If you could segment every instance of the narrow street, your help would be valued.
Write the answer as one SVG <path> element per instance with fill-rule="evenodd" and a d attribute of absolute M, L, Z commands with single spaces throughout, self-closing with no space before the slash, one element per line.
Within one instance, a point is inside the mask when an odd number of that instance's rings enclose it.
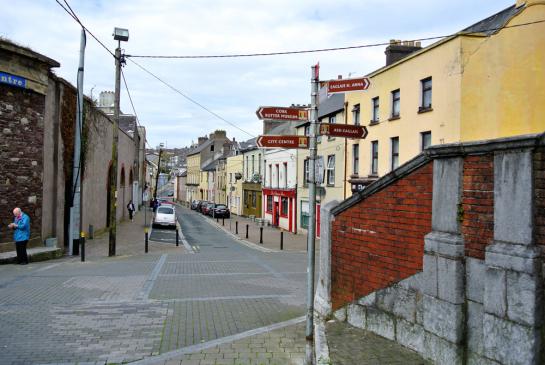
<path fill-rule="evenodd" d="M 163 244 L 165 251 L 156 248 L 148 254 L 114 257 L 94 257 L 83 263 L 73 258 L 64 258 L 55 262 L 33 263 L 25 267 L 9 265 L 0 267 L 0 313 L 2 320 L 0 331 L 0 357 L 2 364 L 94 363 L 99 364 L 128 362 L 146 358 L 299 317 L 305 313 L 305 253 L 263 253 L 241 245 L 225 233 L 212 226 L 205 217 L 185 209 L 177 208 L 184 236 L 191 245 L 199 247 L 199 252 L 191 255 L 181 247 L 179 253 L 173 253 L 171 244 Z"/>

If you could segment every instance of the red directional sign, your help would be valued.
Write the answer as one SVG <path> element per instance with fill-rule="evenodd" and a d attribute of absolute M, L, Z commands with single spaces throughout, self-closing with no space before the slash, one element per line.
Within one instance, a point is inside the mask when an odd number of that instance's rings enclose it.
<path fill-rule="evenodd" d="M 346 79 L 332 80 L 328 81 L 328 93 L 336 93 L 354 91 L 360 91 L 367 90 L 370 85 L 370 80 L 365 77 L 361 77 L 363 78 Z"/>
<path fill-rule="evenodd" d="M 269 135 L 258 136 L 257 143 L 258 147 L 271 148 L 301 148 L 305 149 L 309 148 L 309 137 L 305 136 L 297 136 L 289 135 L 291 136 Z"/>
<path fill-rule="evenodd" d="M 256 112 L 259 119 L 275 120 L 286 121 L 304 121 L 308 120 L 308 110 L 303 108 L 297 108 L 275 107 L 260 107 Z"/>
<path fill-rule="evenodd" d="M 367 128 L 365 126 L 361 126 L 342 124 L 333 124 L 321 123 L 320 126 L 320 134 L 322 135 L 343 137 L 365 139 L 368 134 Z"/>

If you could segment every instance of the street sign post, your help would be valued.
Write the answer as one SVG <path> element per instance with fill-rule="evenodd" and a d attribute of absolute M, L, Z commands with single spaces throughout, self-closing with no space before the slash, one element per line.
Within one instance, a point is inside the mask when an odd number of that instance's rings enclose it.
<path fill-rule="evenodd" d="M 305 136 L 299 136 L 293 135 L 289 136 L 275 135 L 263 135 L 259 136 L 256 142 L 258 147 L 265 148 L 298 148 L 305 149 L 309 148 L 309 137 Z"/>
<path fill-rule="evenodd" d="M 261 107 L 255 112 L 259 119 L 264 120 L 293 121 L 308 121 L 308 110 L 304 108 L 280 107 L 276 107 Z"/>
<path fill-rule="evenodd" d="M 331 80 L 327 82 L 328 88 L 328 93 L 341 93 L 353 91 L 360 91 L 367 90 L 370 85 L 370 80 L 365 77 L 360 78 L 348 79 Z"/>
<path fill-rule="evenodd" d="M 322 123 L 320 126 L 320 135 L 325 135 L 335 137 L 343 137 L 352 138 L 365 139 L 368 134 L 367 128 L 365 126 L 342 124 L 335 124 Z"/>

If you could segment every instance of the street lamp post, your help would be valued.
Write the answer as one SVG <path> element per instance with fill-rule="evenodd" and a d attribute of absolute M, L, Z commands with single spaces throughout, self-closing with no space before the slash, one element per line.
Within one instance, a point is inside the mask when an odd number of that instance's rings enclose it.
<path fill-rule="evenodd" d="M 115 256 L 116 250 L 116 225 L 117 191 L 118 149 L 118 137 L 120 106 L 120 89 L 121 67 L 124 61 L 122 58 L 120 45 L 121 41 L 128 41 L 129 37 L 129 33 L 127 29 L 118 28 L 114 28 L 113 39 L 118 41 L 118 46 L 115 51 L 115 63 L 116 67 L 115 72 L 115 84 L 114 107 L 113 133 L 112 144 L 112 174 L 110 180 L 110 201 L 109 244 L 109 256 Z"/>

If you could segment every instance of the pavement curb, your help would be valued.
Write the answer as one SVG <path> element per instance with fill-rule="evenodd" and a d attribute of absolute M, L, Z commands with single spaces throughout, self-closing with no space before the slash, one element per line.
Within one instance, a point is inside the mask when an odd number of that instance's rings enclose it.
<path fill-rule="evenodd" d="M 287 321 L 276 323 L 271 325 L 250 330 L 237 334 L 216 339 L 211 341 L 182 348 L 138 361 L 131 362 L 132 365 L 146 365 L 165 364 L 163 363 L 176 357 L 198 352 L 209 348 L 218 346 L 229 343 L 249 337 L 261 334 L 286 327 L 291 325 L 295 325 L 303 322 L 306 320 L 306 316 L 302 316 Z"/>

